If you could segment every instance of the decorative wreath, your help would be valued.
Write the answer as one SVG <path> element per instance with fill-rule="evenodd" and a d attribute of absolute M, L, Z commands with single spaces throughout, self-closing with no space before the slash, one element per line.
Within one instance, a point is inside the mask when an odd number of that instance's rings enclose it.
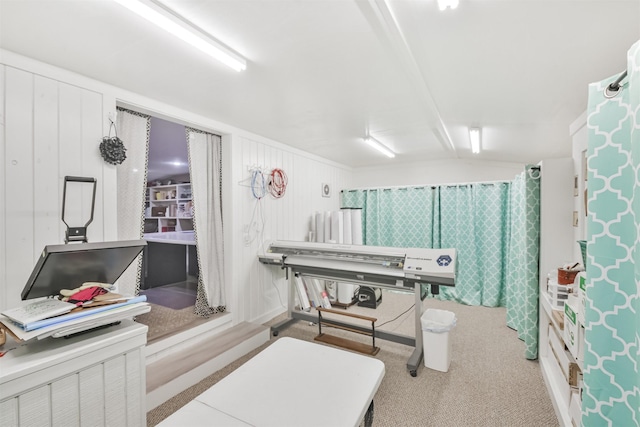
<path fill-rule="evenodd" d="M 111 122 L 111 127 L 110 126 L 109 136 L 104 136 L 99 147 L 102 158 L 109 164 L 117 165 L 123 163 L 126 158 L 126 149 L 122 140 L 117 137 L 117 131 L 113 122 Z M 114 128 L 115 136 L 111 138 L 111 128 Z"/>

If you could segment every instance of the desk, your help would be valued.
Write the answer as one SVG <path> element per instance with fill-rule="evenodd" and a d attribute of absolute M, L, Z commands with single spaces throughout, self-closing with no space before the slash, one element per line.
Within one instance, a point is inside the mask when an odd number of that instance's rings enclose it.
<path fill-rule="evenodd" d="M 162 427 L 173 427 L 209 425 L 256 426 L 358 426 L 362 421 L 384 376 L 385 368 L 382 362 L 373 358 L 314 343 L 284 337 L 279 339 L 246 363 L 158 425 Z"/>
<path fill-rule="evenodd" d="M 10 351 L 0 359 L 0 426 L 35 425 L 62 426 L 85 425 L 146 426 L 146 411 L 145 398 L 146 392 L 144 347 L 146 343 L 147 327 L 127 319 L 119 325 L 75 336 L 69 339 L 51 338 L 29 342 Z M 3 350 L 15 347 L 17 343 L 8 337 Z"/>
<path fill-rule="evenodd" d="M 198 273 L 196 244 L 194 232 L 178 232 L 148 233 L 144 235 L 144 239 L 149 243 L 145 249 L 143 260 L 143 278 L 140 288 L 145 289 L 186 281 L 189 275 L 197 277 Z"/>

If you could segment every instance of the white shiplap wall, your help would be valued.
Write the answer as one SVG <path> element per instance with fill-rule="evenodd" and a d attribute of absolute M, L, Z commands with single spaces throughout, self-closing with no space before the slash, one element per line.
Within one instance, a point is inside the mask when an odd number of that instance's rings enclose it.
<path fill-rule="evenodd" d="M 287 284 L 284 278 L 284 271 L 276 267 L 261 265 L 255 262 L 257 255 L 266 249 L 270 240 L 306 240 L 310 229 L 310 220 L 314 212 L 339 209 L 339 189 L 350 186 L 352 174 L 351 169 L 282 145 L 263 142 L 250 138 L 240 138 L 234 169 L 239 172 L 234 183 L 237 193 L 238 216 L 235 245 L 239 248 L 240 256 L 234 264 L 235 282 L 247 285 L 243 293 L 246 297 L 237 304 L 247 320 L 259 322 L 268 320 L 283 310 L 287 303 Z M 283 169 L 288 176 L 288 186 L 284 197 L 275 199 L 268 195 L 258 202 L 253 196 L 249 187 L 251 174 L 249 168 L 257 166 L 268 172 L 275 168 Z M 321 190 L 323 182 L 329 184 L 333 189 L 331 197 L 322 197 Z"/>
<path fill-rule="evenodd" d="M 228 125 L 145 97 L 7 52 L 2 50 L 4 62 L 0 66 L 0 122 L 1 128 L 0 173 L 0 310 L 14 306 L 44 244 L 61 244 L 64 238 L 64 227 L 60 219 L 63 176 L 92 176 L 98 179 L 96 210 L 89 232 L 89 241 L 115 240 L 117 235 L 117 183 L 115 167 L 102 162 L 98 150 L 99 141 L 109 130 L 108 114 L 115 112 L 117 103 L 139 111 L 222 135 L 223 147 L 225 238 L 228 307 L 234 322 L 267 320 L 284 309 L 279 302 L 286 304 L 286 288 L 281 270 L 260 265 L 256 257 L 264 239 L 304 239 L 307 234 L 311 215 L 314 211 L 339 209 L 339 189 L 351 186 L 352 171 L 348 168 Z M 252 243 L 246 245 L 244 226 L 249 224 L 255 203 L 248 188 L 238 183 L 248 177 L 250 165 L 259 165 L 267 169 L 278 167 L 286 171 L 290 181 L 285 197 L 276 201 L 267 196 L 262 202 L 265 223 L 264 232 Z M 334 190 L 331 198 L 321 197 L 321 183 L 330 183 Z M 85 212 L 76 212 L 67 205 L 67 217 L 84 217 Z M 87 210 L 88 200 L 81 200 L 79 210 Z"/>
<path fill-rule="evenodd" d="M 90 176 L 98 180 L 94 218 L 88 232 L 89 241 L 105 241 L 103 221 L 104 213 L 103 189 L 105 185 L 104 163 L 100 157 L 98 147 L 103 131 L 103 99 L 102 94 L 9 66 L 0 65 L 4 98 L 3 162 L 0 175 L 3 179 L 2 211 L 4 221 L 1 252 L 0 279 L 5 285 L 0 288 L 0 308 L 14 306 L 44 245 L 63 244 L 65 228 L 60 218 L 64 176 Z M 68 198 L 65 217 L 71 226 L 83 225 L 90 218 L 91 198 L 91 186 L 71 188 L 70 184 L 67 193 Z"/>

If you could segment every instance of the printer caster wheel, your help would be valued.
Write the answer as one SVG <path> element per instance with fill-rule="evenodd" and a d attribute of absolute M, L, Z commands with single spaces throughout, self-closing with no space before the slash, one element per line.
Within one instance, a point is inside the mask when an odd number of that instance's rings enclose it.
<path fill-rule="evenodd" d="M 272 333 L 274 337 L 277 337 L 279 333 L 279 331 L 273 331 L 273 333 Z"/>
<path fill-rule="evenodd" d="M 417 376 L 417 372 L 416 370 L 412 370 L 411 369 L 410 374 L 412 377 L 416 377 Z"/>

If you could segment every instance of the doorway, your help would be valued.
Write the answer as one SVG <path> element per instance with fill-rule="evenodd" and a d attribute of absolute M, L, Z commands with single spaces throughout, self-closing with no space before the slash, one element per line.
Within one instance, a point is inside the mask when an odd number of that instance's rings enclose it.
<path fill-rule="evenodd" d="M 140 289 L 140 294 L 145 295 L 152 306 L 151 312 L 138 317 L 138 321 L 149 326 L 148 343 L 170 336 L 206 321 L 194 314 L 198 280 L 198 270 L 197 251 L 193 226 L 191 182 L 185 126 L 152 116 L 150 123 L 144 229 L 144 238 L 147 242 L 143 260 Z"/>

